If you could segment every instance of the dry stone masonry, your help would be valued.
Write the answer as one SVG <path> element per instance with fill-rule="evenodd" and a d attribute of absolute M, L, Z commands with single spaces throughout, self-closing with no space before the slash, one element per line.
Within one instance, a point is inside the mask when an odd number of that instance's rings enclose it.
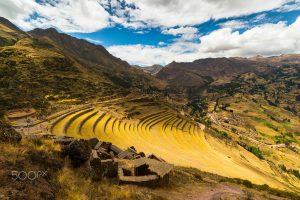
<path fill-rule="evenodd" d="M 86 140 L 84 139 L 77 139 L 65 136 L 54 136 L 54 142 L 62 145 L 62 155 L 69 157 L 73 166 L 78 167 L 84 164 L 88 165 L 92 179 L 96 181 L 100 181 L 104 178 L 118 178 L 120 184 L 132 184 L 151 187 L 168 184 L 169 182 L 169 175 L 173 168 L 173 166 L 162 159 L 152 154 L 147 157 L 144 152 L 137 152 L 135 148 L 132 146 L 124 150 L 109 142 L 100 141 L 96 138 Z"/>

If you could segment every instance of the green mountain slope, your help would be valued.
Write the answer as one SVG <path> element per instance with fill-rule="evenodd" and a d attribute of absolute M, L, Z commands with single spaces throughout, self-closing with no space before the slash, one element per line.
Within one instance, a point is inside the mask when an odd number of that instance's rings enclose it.
<path fill-rule="evenodd" d="M 58 32 L 52 29 L 31 31 L 29 35 L 22 31 L 5 19 L 1 17 L 0 24 L 0 34 L 1 38 L 0 49 L 0 91 L 1 95 L 0 99 L 1 111 L 9 109 L 27 107 L 33 107 L 39 110 L 47 110 L 50 106 L 52 102 L 67 100 L 77 100 L 82 101 L 108 95 L 112 95 L 117 93 L 144 92 L 148 92 L 153 90 L 158 90 L 163 87 L 162 83 L 151 76 L 139 70 L 132 67 L 125 62 L 109 54 L 102 46 L 98 46 L 72 37 Z"/>

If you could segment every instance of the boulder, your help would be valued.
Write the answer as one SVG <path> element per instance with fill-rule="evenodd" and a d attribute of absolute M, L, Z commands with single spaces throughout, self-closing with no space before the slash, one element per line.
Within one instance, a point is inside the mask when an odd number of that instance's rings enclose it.
<path fill-rule="evenodd" d="M 78 167 L 85 162 L 90 158 L 91 150 L 90 145 L 88 141 L 83 139 L 75 139 L 69 146 L 69 151 L 68 153 L 71 160 L 71 164 L 75 167 Z"/>

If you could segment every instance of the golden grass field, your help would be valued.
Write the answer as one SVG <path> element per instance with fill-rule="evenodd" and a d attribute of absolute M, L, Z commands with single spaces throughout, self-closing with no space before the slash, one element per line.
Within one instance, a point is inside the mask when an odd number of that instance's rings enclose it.
<path fill-rule="evenodd" d="M 138 151 L 142 151 L 148 154 L 154 153 L 169 162 L 179 166 L 194 167 L 198 169 L 228 177 L 239 178 L 249 180 L 256 184 L 267 184 L 272 187 L 281 189 L 296 190 L 300 187 L 300 182 L 296 179 L 289 179 L 289 181 L 282 177 L 279 172 L 271 168 L 267 161 L 261 160 L 251 153 L 242 148 L 237 146 L 231 147 L 206 133 L 195 123 L 165 108 L 149 111 L 145 114 L 137 116 L 132 119 L 121 119 L 109 113 L 102 110 L 101 107 L 93 107 L 64 115 L 56 120 L 52 125 L 51 130 L 53 134 L 60 135 L 66 135 L 81 138 L 85 138 L 96 137 L 102 140 L 111 142 L 123 148 L 134 146 Z"/>

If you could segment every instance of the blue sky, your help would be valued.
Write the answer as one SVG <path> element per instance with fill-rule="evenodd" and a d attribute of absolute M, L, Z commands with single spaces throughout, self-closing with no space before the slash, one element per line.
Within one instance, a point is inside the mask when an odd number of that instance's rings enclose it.
<path fill-rule="evenodd" d="M 25 1 L 15 0 L 0 1 L 0 15 L 9 19 L 26 31 L 37 27 L 42 28 L 54 27 L 59 30 L 75 37 L 85 39 L 96 44 L 100 44 L 106 47 L 110 53 L 130 63 L 145 66 L 155 64 L 167 64 L 173 61 L 192 61 L 199 58 L 210 57 L 250 56 L 261 55 L 267 56 L 292 53 L 300 53 L 300 0 L 254 0 L 250 1 L 238 0 L 216 0 L 212 1 L 206 0 L 88 0 L 29 0 Z"/>
<path fill-rule="evenodd" d="M 157 45 L 161 42 L 168 44 L 172 43 L 178 36 L 169 35 L 163 34 L 160 28 L 144 28 L 140 29 L 126 28 L 117 24 L 116 26 L 105 28 L 95 32 L 89 33 L 79 33 L 69 32 L 68 34 L 78 38 L 85 39 L 89 39 L 93 42 L 108 47 L 115 45 L 132 45 L 136 44 L 153 45 Z M 225 23 L 229 21 L 236 20 L 240 20 L 246 22 L 251 22 L 250 26 L 256 26 L 261 24 L 270 23 L 277 23 L 280 21 L 285 21 L 288 25 L 293 23 L 297 18 L 300 14 L 300 10 L 296 10 L 288 12 L 281 12 L 274 10 L 263 12 L 243 16 L 227 18 L 216 20 L 212 19 L 208 21 L 198 25 L 192 26 L 197 28 L 200 34 L 205 35 L 211 33 L 211 32 L 220 28 L 220 24 Z M 237 31 L 243 32 L 250 27 L 245 27 L 243 28 L 238 28 Z M 264 16 L 264 18 L 257 21 L 253 22 L 258 16 Z"/>

